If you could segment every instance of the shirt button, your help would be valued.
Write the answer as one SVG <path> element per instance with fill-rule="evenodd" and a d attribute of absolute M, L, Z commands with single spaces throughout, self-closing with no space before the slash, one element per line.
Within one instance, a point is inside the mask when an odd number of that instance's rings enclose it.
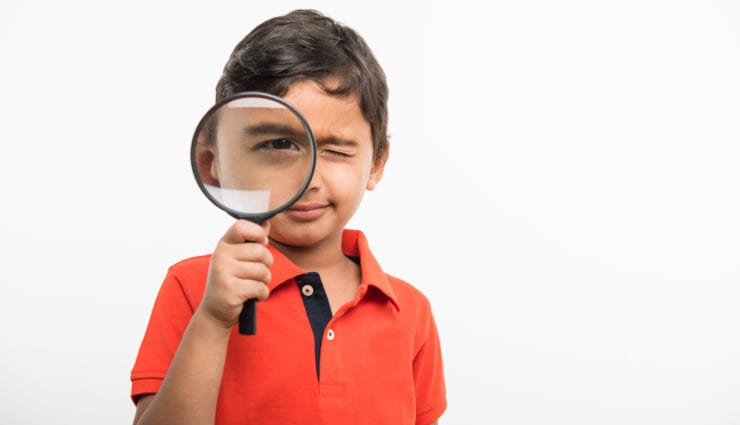
<path fill-rule="evenodd" d="M 303 286 L 302 286 L 301 290 L 304 296 L 309 297 L 314 294 L 314 290 L 313 286 L 307 284 Z"/>
<path fill-rule="evenodd" d="M 332 341 L 335 337 L 335 335 L 333 329 L 329 329 L 327 333 L 327 340 Z"/>

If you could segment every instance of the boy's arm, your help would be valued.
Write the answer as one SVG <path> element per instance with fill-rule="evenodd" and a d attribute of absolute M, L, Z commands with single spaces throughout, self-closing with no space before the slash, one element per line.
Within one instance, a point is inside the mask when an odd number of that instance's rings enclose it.
<path fill-rule="evenodd" d="M 148 407 L 152 400 L 155 394 L 147 394 L 149 395 L 144 395 L 139 398 L 136 404 L 136 411 L 133 423 L 137 424 L 141 416 Z"/>
<path fill-rule="evenodd" d="M 216 408 L 229 340 L 233 326 L 237 323 L 244 301 L 251 298 L 265 300 L 269 294 L 266 284 L 270 281 L 269 267 L 272 262 L 272 256 L 265 246 L 269 225 L 262 227 L 256 224 L 240 220 L 231 226 L 219 243 L 211 257 L 206 288 L 202 301 L 194 313 L 184 333 L 164 379 L 156 394 L 142 396 L 138 401 L 133 425 L 166 424 L 186 425 L 191 424 L 203 425 L 215 423 Z M 257 243 L 245 243 L 245 241 L 264 241 Z"/>
<path fill-rule="evenodd" d="M 208 424 L 214 422 L 216 404 L 223 371 L 230 330 L 200 314 L 196 313 L 190 323 L 164 380 L 157 394 L 144 396 L 138 400 L 134 425 L 157 424 Z"/>

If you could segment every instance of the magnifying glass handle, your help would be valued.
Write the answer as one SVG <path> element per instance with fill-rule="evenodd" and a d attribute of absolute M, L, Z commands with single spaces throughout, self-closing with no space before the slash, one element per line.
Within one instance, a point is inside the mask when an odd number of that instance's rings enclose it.
<path fill-rule="evenodd" d="M 256 299 L 248 299 L 244 304 L 241 312 L 239 318 L 239 333 L 243 335 L 255 335 L 256 331 Z"/>

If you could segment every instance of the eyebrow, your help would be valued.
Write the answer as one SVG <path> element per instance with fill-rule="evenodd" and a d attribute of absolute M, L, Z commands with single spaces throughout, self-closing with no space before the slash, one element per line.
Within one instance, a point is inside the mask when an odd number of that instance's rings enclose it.
<path fill-rule="evenodd" d="M 251 136 L 278 135 L 305 136 L 306 132 L 304 128 L 299 129 L 293 126 L 280 123 L 261 123 L 246 126 L 243 130 L 244 134 Z"/>
<path fill-rule="evenodd" d="M 359 144 L 356 140 L 343 139 L 332 136 L 328 136 L 317 140 L 317 145 L 332 145 L 351 148 L 356 148 Z"/>
<path fill-rule="evenodd" d="M 242 130 L 246 135 L 251 136 L 280 135 L 286 135 L 296 137 L 302 137 L 307 135 L 305 128 L 299 128 L 281 123 L 266 122 L 247 126 Z M 331 145 L 349 148 L 355 148 L 360 145 L 356 140 L 344 139 L 333 136 L 328 136 L 316 139 L 316 145 Z"/>

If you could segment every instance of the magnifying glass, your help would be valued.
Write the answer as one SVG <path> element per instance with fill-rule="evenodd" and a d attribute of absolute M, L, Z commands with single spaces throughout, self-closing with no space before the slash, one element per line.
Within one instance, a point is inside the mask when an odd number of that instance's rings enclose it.
<path fill-rule="evenodd" d="M 301 197 L 307 188 L 312 177 L 316 162 L 316 143 L 307 121 L 296 108 L 280 97 L 260 92 L 241 92 L 218 102 L 206 112 L 196 128 L 191 145 L 191 164 L 196 181 L 201 190 L 210 201 L 233 217 L 260 223 L 288 208 Z M 246 300 L 239 318 L 239 334 L 250 335 L 256 334 L 256 299 Z"/>

